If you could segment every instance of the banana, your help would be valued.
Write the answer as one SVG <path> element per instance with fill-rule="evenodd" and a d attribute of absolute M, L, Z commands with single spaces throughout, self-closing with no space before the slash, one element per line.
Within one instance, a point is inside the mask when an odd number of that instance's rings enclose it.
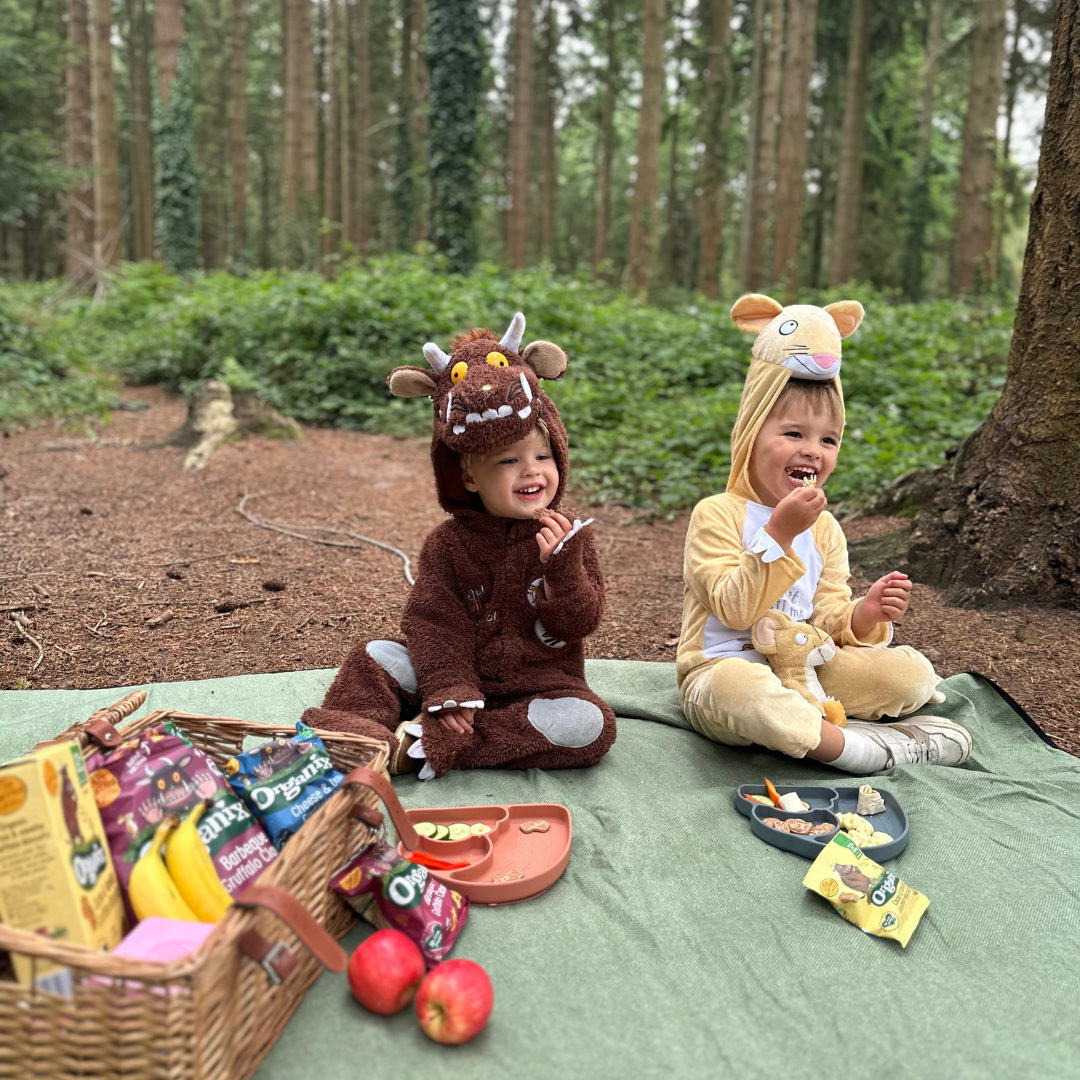
<path fill-rule="evenodd" d="M 213 861 L 199 834 L 197 826 L 208 805 L 204 803 L 194 807 L 187 817 L 168 838 L 165 851 L 165 858 L 169 873 L 181 896 L 200 921 L 217 923 L 232 903 L 232 899 L 218 877 Z"/>
<path fill-rule="evenodd" d="M 131 904 L 136 916 L 140 920 L 150 916 L 155 916 L 188 921 L 199 921 L 178 891 L 162 858 L 161 850 L 167 836 L 176 826 L 178 820 L 175 815 L 169 815 L 158 826 L 148 849 L 139 859 L 133 868 L 128 887 Z"/>

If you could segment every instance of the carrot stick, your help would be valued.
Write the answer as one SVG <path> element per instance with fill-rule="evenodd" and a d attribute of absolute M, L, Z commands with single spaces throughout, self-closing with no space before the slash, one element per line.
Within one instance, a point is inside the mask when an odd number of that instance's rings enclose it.
<path fill-rule="evenodd" d="M 764 781 L 769 796 L 776 807 L 780 808 L 780 797 L 771 781 L 766 777 Z"/>

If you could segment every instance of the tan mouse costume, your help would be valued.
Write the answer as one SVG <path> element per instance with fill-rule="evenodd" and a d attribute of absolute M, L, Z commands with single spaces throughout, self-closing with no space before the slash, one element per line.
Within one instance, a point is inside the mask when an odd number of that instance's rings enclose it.
<path fill-rule="evenodd" d="M 732 436 L 732 464 L 726 491 L 697 504 L 686 537 L 684 565 L 684 613 L 678 656 L 678 675 L 684 711 L 696 729 L 713 740 L 734 745 L 761 745 L 800 758 L 820 742 L 822 708 L 781 683 L 752 642 L 751 628 L 772 610 L 822 629 L 838 646 L 835 657 L 817 669 L 824 693 L 841 701 L 848 715 L 868 720 L 905 714 L 943 696 L 934 694 L 937 678 L 929 661 L 909 646 L 886 649 L 892 637 L 892 624 L 879 623 L 866 640 L 858 640 L 851 631 L 852 600 L 845 538 L 836 520 L 826 511 L 784 551 L 763 529 L 773 509 L 761 503 L 749 480 L 749 462 L 757 434 L 789 378 L 832 380 L 840 397 L 841 339 L 856 331 L 864 313 L 860 303 L 845 300 L 822 308 L 809 305 L 783 306 L 767 296 L 754 294 L 740 298 L 731 311 L 738 328 L 757 334 Z"/>
<path fill-rule="evenodd" d="M 424 543 L 402 621 L 404 641 L 376 640 L 358 643 L 347 656 L 322 705 L 304 712 L 306 724 L 354 732 L 386 741 L 400 761 L 398 726 L 421 713 L 421 724 L 403 724 L 404 737 L 421 736 L 407 754 L 424 762 L 421 778 L 440 776 L 450 769 L 487 766 L 554 768 L 595 764 L 615 741 L 614 712 L 589 689 L 584 676 L 584 640 L 600 622 L 605 589 L 590 531 L 580 523 L 542 566 L 536 536 L 540 522 L 492 517 L 462 483 L 459 453 L 482 455 L 526 437 L 543 418 L 559 473 L 559 485 L 550 509 L 558 509 L 568 477 L 567 436 L 553 402 L 540 390 L 540 379 L 559 379 L 568 365 L 563 350 L 548 342 L 534 342 L 520 349 L 525 320 L 519 312 L 500 341 L 489 330 L 474 330 L 455 340 L 450 356 L 430 342 L 423 348 L 432 370 L 406 366 L 395 369 L 387 380 L 396 397 L 433 396 L 434 427 L 431 451 L 439 502 L 451 517 L 435 528 Z M 476 708 L 472 735 L 452 732 L 439 723 L 438 712 L 459 706 Z M 545 599 L 544 577 L 553 595 Z"/>

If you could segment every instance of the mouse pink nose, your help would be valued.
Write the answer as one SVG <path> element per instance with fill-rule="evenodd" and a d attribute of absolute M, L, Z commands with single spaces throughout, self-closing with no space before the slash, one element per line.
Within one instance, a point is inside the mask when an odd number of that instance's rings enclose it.
<path fill-rule="evenodd" d="M 821 369 L 827 369 L 835 364 L 839 358 L 836 355 L 827 353 L 821 354 L 813 354 L 812 359 Z"/>

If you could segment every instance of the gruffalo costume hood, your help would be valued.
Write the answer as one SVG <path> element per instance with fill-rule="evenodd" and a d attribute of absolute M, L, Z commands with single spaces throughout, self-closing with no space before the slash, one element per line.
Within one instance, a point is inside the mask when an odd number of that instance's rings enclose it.
<path fill-rule="evenodd" d="M 475 329 L 455 339 L 449 355 L 432 342 L 423 347 L 431 370 L 406 365 L 392 371 L 387 382 L 396 397 L 433 397 L 434 421 L 431 454 L 440 504 L 450 515 L 426 539 L 402 620 L 403 639 L 359 642 L 346 658 L 321 707 L 304 712 L 308 725 L 358 733 L 387 742 L 392 751 L 391 772 L 419 766 L 422 780 L 440 776 L 450 769 L 492 766 L 550 768 L 591 765 L 601 759 L 615 740 L 615 717 L 609 706 L 589 690 L 584 675 L 584 639 L 596 629 L 603 609 L 604 585 L 590 530 L 579 522 L 543 565 L 537 540 L 540 521 L 494 517 L 462 482 L 459 454 L 485 455 L 526 437 L 544 421 L 560 480 L 548 509 L 558 508 L 568 476 L 567 437 L 555 406 L 540 388 L 540 379 L 559 379 L 567 368 L 566 354 L 556 345 L 541 340 L 520 348 L 526 320 L 519 312 L 500 341 L 489 330 Z M 473 709 L 472 732 L 455 732 L 439 720 L 440 712 Z"/>
<path fill-rule="evenodd" d="M 552 342 L 536 341 L 521 349 L 525 325 L 524 315 L 517 312 L 502 339 L 497 340 L 491 330 L 475 329 L 454 339 L 449 356 L 436 343 L 425 343 L 423 352 L 432 370 L 411 366 L 397 367 L 388 377 L 389 388 L 396 397 L 433 397 L 434 419 L 431 454 L 440 503 L 449 512 L 483 509 L 478 496 L 467 491 L 462 482 L 458 454 L 484 455 L 525 438 L 542 418 L 547 427 L 560 478 L 558 492 L 550 507 L 556 510 L 564 492 L 568 467 L 567 437 L 555 406 L 540 387 L 540 380 L 559 380 L 569 365 L 564 351 Z"/>

